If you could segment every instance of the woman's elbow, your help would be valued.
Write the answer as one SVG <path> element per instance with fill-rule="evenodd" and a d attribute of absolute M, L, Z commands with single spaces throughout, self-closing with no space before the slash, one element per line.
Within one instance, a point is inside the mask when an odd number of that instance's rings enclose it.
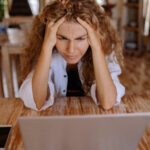
<path fill-rule="evenodd" d="M 112 108 L 113 107 L 115 103 L 110 103 L 106 104 L 103 104 L 102 107 L 104 110 L 108 110 Z"/>
<path fill-rule="evenodd" d="M 40 95 L 36 95 L 35 94 L 34 99 L 36 106 L 36 108 L 39 110 L 43 107 L 45 102 L 48 98 L 50 95 L 48 91 L 47 95 L 44 94 Z"/>
<path fill-rule="evenodd" d="M 40 105 L 36 104 L 36 107 L 39 111 L 41 109 L 43 105 Z"/>
<path fill-rule="evenodd" d="M 116 101 L 116 96 L 113 97 L 115 98 L 110 97 L 112 98 L 108 98 L 108 97 L 102 100 L 101 105 L 104 110 L 108 110 L 112 108 L 114 105 Z"/>
<path fill-rule="evenodd" d="M 42 98 L 38 99 L 35 100 L 36 108 L 39 110 L 43 107 L 45 102 L 45 97 L 44 99 Z"/>
<path fill-rule="evenodd" d="M 36 103 L 36 107 L 39 111 L 41 109 L 44 104 Z"/>

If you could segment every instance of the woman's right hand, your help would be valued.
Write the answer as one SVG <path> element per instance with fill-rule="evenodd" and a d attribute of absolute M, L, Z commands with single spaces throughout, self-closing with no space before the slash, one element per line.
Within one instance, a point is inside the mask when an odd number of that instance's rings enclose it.
<path fill-rule="evenodd" d="M 65 20 L 65 16 L 60 19 L 55 23 L 55 21 L 49 22 L 47 22 L 46 27 L 44 39 L 43 45 L 45 50 L 45 47 L 47 49 L 51 49 L 49 48 L 53 49 L 53 48 L 56 44 L 56 34 L 59 27 Z"/>

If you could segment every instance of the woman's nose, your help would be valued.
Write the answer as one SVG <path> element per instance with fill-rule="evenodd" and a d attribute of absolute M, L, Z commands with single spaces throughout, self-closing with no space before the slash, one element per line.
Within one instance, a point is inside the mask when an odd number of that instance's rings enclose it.
<path fill-rule="evenodd" d="M 71 40 L 70 42 L 69 40 L 67 50 L 69 53 L 73 53 L 74 51 L 74 44 Z"/>

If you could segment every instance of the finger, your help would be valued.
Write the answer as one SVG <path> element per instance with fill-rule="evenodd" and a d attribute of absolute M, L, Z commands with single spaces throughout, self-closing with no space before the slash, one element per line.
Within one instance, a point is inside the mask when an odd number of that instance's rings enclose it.
<path fill-rule="evenodd" d="M 46 25 L 46 26 L 51 27 L 54 23 L 56 21 L 52 20 L 54 21 L 48 21 Z"/>
<path fill-rule="evenodd" d="M 54 26 L 57 28 L 64 22 L 66 18 L 65 17 L 67 16 L 65 16 L 63 17 L 56 22 Z"/>
<path fill-rule="evenodd" d="M 89 24 L 82 20 L 81 18 L 77 17 L 78 22 L 84 27 L 88 30 L 91 28 Z"/>

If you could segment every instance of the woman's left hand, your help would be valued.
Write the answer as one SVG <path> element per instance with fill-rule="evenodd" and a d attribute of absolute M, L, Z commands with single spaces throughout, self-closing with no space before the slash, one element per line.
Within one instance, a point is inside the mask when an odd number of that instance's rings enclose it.
<path fill-rule="evenodd" d="M 94 30 L 95 29 L 88 24 L 88 23 L 81 19 L 82 18 L 77 17 L 78 22 L 87 30 L 88 36 L 88 41 L 92 49 L 92 50 L 101 49 L 101 45 L 100 36 L 98 31 Z"/>

